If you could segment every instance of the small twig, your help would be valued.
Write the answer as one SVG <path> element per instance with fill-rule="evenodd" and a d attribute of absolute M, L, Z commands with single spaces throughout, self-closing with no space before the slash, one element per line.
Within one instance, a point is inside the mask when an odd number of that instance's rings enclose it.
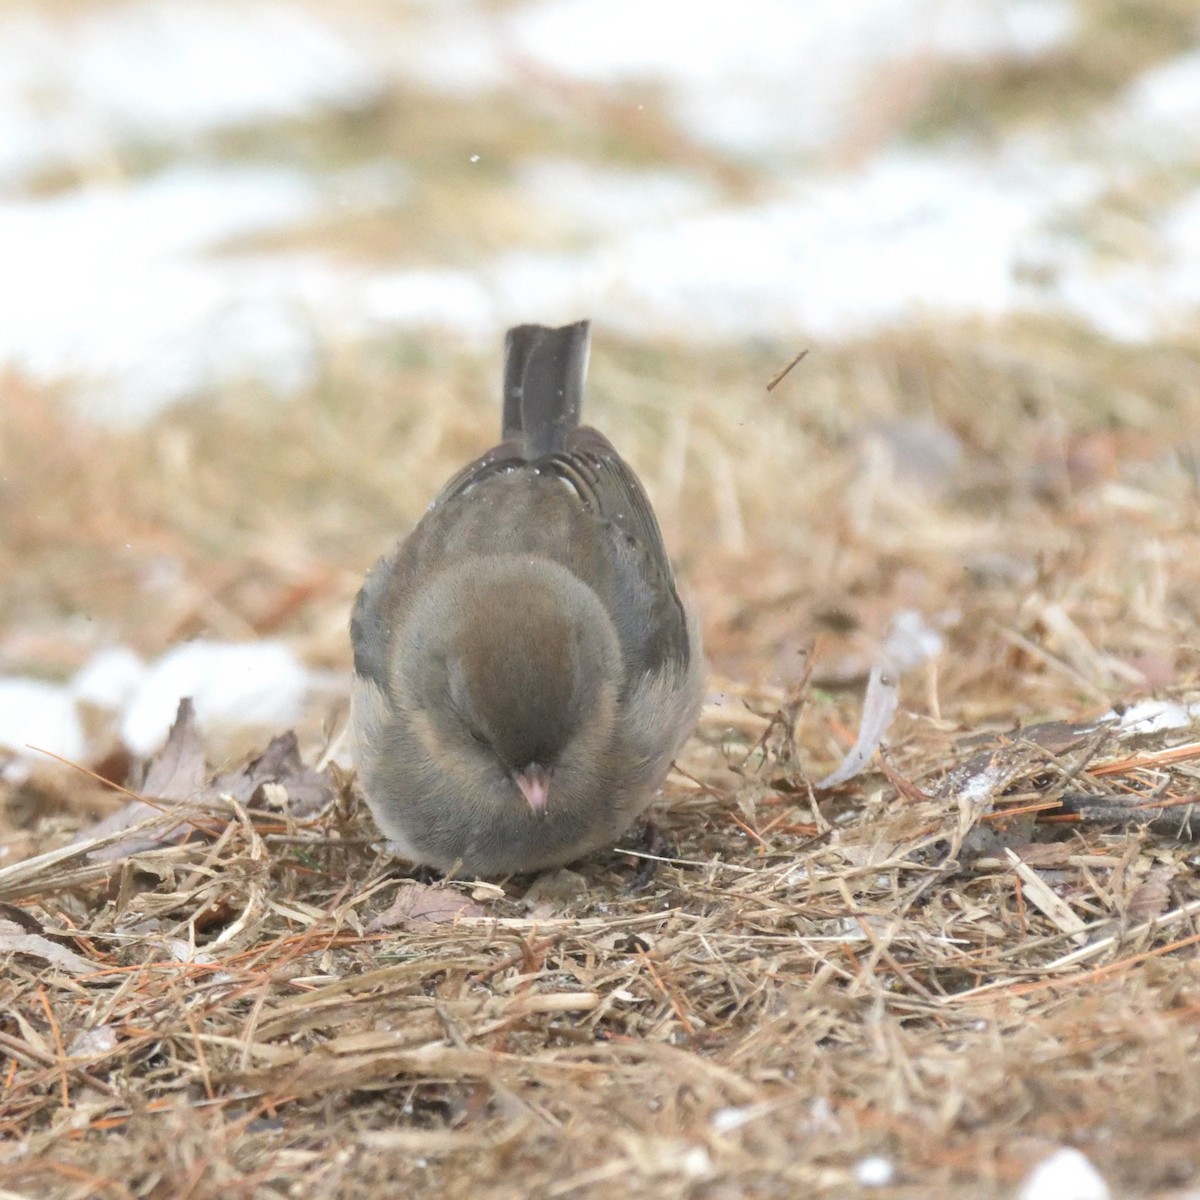
<path fill-rule="evenodd" d="M 1058 928 L 1077 942 L 1087 939 L 1087 925 L 1045 882 L 1035 871 L 1031 868 L 1010 848 L 1005 848 L 1005 856 L 1024 884 L 1024 894 L 1033 905 Z"/>
<path fill-rule="evenodd" d="M 181 1012 L 192 1036 L 192 1040 L 206 1095 L 211 1100 L 216 1098 L 207 1059 L 195 1020 L 195 1016 L 185 1000 L 181 1005 Z"/>
<path fill-rule="evenodd" d="M 798 353 L 782 368 L 776 373 L 766 385 L 766 391 L 769 393 L 808 355 L 809 351 L 807 348 Z"/>
<path fill-rule="evenodd" d="M 706 861 L 656 855 L 622 847 L 620 853 L 631 857 L 649 860 L 670 865 L 691 867 L 704 869 L 715 868 L 740 874 L 753 875 L 759 875 L 761 868 L 755 867 L 745 867 L 715 859 Z"/>
<path fill-rule="evenodd" d="M 678 998 L 674 989 L 668 986 L 660 975 L 646 951 L 640 948 L 637 953 L 644 966 L 661 993 L 671 1006 L 684 1029 L 689 1037 L 695 1038 L 695 1028 L 692 1023 Z"/>
<path fill-rule="evenodd" d="M 1073 986 L 1166 954 L 1200 941 L 1199 933 L 1081 974 L 1043 978 L 1021 983 L 1011 980 L 996 980 L 966 991 L 942 998 L 941 1003 L 952 1004 L 974 999 L 980 996 L 1002 992 L 1013 995 L 1021 995 L 1053 986 Z M 1152 930 L 1163 930 L 1200 912 L 1200 899 L 1172 911 L 1115 934 L 1104 936 L 1033 971 L 1039 975 L 1047 975 L 1095 957 L 1118 943 L 1131 941 Z"/>
<path fill-rule="evenodd" d="M 66 1066 L 49 1053 L 42 1051 L 15 1037 L 0 1031 L 0 1047 L 12 1056 L 14 1063 L 21 1062 L 28 1066 L 37 1065 L 65 1070 L 85 1084 L 111 1098 L 117 1094 L 108 1084 L 94 1078 L 80 1067 Z"/>
<path fill-rule="evenodd" d="M 44 986 L 38 986 L 38 995 L 40 1003 L 45 1013 L 54 1041 L 57 1053 L 57 1066 L 60 1072 L 60 1081 L 63 1109 L 69 1108 L 69 1090 L 67 1076 L 66 1055 L 59 1027 L 51 1006 Z"/>
<path fill-rule="evenodd" d="M 104 777 L 84 766 L 70 759 L 43 748 L 26 743 L 25 748 L 59 762 L 89 777 L 107 788 L 127 796 L 135 800 L 139 800 L 157 807 L 152 800 L 135 792 Z"/>
<path fill-rule="evenodd" d="M 1133 755 L 1123 759 L 1099 765 L 1091 768 L 1090 774 L 1097 776 L 1128 772 L 1147 767 L 1157 767 L 1200 758 L 1200 743 L 1193 742 L 1157 752 Z"/>

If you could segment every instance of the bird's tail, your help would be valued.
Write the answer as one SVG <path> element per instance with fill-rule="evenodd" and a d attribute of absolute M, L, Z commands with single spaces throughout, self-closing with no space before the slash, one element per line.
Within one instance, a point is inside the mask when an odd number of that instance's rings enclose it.
<path fill-rule="evenodd" d="M 502 438 L 522 443 L 526 459 L 534 460 L 562 449 L 566 433 L 579 424 L 590 340 L 590 324 L 586 320 L 558 328 L 533 325 L 512 327 L 506 334 Z"/>

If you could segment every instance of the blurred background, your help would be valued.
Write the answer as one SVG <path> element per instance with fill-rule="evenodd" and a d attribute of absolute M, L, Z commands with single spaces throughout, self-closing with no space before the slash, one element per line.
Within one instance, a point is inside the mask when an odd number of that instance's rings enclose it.
<path fill-rule="evenodd" d="M 10 790 L 61 755 L 116 778 L 161 741 L 181 694 L 192 694 L 214 757 L 230 756 L 293 724 L 313 743 L 337 731 L 347 697 L 349 605 L 367 567 L 415 520 L 448 473 L 495 440 L 503 329 L 516 321 L 595 321 L 588 413 L 640 470 L 704 617 L 716 693 L 777 697 L 809 667 L 831 696 L 884 654 L 906 678 L 909 717 L 956 729 L 1092 707 L 1196 677 L 1196 504 L 1200 382 L 1200 17 L 1193 0 L 845 0 L 836 5 L 680 0 L 115 0 L 5 3 L 0 9 L 0 752 Z"/>

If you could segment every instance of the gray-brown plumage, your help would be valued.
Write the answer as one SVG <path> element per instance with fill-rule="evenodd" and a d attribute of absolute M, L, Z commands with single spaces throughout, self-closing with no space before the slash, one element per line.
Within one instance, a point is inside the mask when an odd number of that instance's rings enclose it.
<path fill-rule="evenodd" d="M 352 720 L 360 780 L 377 823 L 406 858 L 447 871 L 496 876 L 562 864 L 614 841 L 650 801 L 694 724 L 702 698 L 703 669 L 698 630 L 677 592 L 656 519 L 639 482 L 603 434 L 578 424 L 589 343 L 588 323 L 554 329 L 531 324 L 507 333 L 501 443 L 450 479 L 411 534 L 373 568 L 357 598 L 351 624 L 355 669 Z"/>

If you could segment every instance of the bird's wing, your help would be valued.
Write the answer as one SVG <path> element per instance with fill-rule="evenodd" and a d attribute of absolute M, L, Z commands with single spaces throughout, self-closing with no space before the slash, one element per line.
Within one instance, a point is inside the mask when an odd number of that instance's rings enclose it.
<path fill-rule="evenodd" d="M 610 606 L 627 659 L 635 673 L 687 666 L 691 652 L 686 611 L 678 594 L 659 526 L 641 483 L 605 436 L 585 425 L 568 433 L 565 450 L 538 463 L 542 475 L 552 473 L 572 488 L 580 504 L 598 524 L 606 542 L 612 569 Z"/>
<path fill-rule="evenodd" d="M 351 637 L 356 673 L 390 691 L 390 644 L 395 627 L 407 616 L 409 599 L 422 582 L 458 553 L 479 553 L 481 536 L 486 531 L 492 496 L 510 491 L 511 481 L 503 477 L 528 470 L 517 444 L 504 441 L 461 469 L 445 484 L 414 529 L 372 568 L 357 596 L 351 614 Z M 466 494 L 485 481 L 492 481 L 484 490 L 490 494 L 486 501 L 465 501 Z"/>
<path fill-rule="evenodd" d="M 391 618 L 387 615 L 395 610 L 387 601 L 396 579 L 395 563 L 401 552 L 401 547 L 394 552 L 380 559 L 370 571 L 358 593 L 352 610 L 350 628 L 355 673 L 364 680 L 371 681 L 388 693 L 388 652 L 392 630 Z"/>

